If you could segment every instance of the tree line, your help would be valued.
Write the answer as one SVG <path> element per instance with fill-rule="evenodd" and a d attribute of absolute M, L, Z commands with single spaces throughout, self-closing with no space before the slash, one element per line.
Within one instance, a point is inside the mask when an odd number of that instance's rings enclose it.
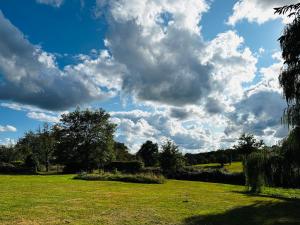
<path fill-rule="evenodd" d="M 2 167 L 7 166 L 21 166 L 34 172 L 43 171 L 49 171 L 51 165 L 63 167 L 63 172 L 77 172 L 84 171 L 91 172 L 96 169 L 103 169 L 108 164 L 113 161 L 131 161 L 138 160 L 144 163 L 145 167 L 152 167 L 159 166 L 167 173 L 176 170 L 179 166 L 184 164 L 184 158 L 175 144 L 169 140 L 161 146 L 161 153 L 157 144 L 147 140 L 136 154 L 131 154 L 125 144 L 114 141 L 114 135 L 116 128 L 116 124 L 112 123 L 110 119 L 110 115 L 102 109 L 96 110 L 80 110 L 79 108 L 72 112 L 62 115 L 60 122 L 50 127 L 46 122 L 42 128 L 38 128 L 36 132 L 30 131 L 25 133 L 17 142 L 15 146 L 0 146 L 0 163 L 2 163 Z"/>

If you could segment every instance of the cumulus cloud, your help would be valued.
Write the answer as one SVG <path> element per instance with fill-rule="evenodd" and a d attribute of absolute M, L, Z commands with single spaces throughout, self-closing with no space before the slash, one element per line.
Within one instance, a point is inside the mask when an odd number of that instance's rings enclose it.
<path fill-rule="evenodd" d="M 243 20 L 247 20 L 249 22 L 255 22 L 259 24 L 265 23 L 265 22 L 279 18 L 282 18 L 284 22 L 288 22 L 290 20 L 286 17 L 283 17 L 278 15 L 274 15 L 274 9 L 275 7 L 279 7 L 285 5 L 298 3 L 300 1 L 296 0 L 284 0 L 286 1 L 278 0 L 240 0 L 234 5 L 233 9 L 233 13 L 228 19 L 227 23 L 230 25 L 234 25 L 238 22 Z"/>
<path fill-rule="evenodd" d="M 109 26 L 106 41 L 106 46 L 112 54 L 117 62 L 126 66 L 127 71 L 122 76 L 122 90 L 127 93 L 132 94 L 138 101 L 157 102 L 167 105 L 176 106 L 201 104 L 208 96 L 215 100 L 213 105 L 207 104 L 209 111 L 215 112 L 218 106 L 223 105 L 231 97 L 240 98 L 242 94 L 242 83 L 251 81 L 255 74 L 257 60 L 250 50 L 242 45 L 244 40 L 233 31 L 229 31 L 218 35 L 215 39 L 209 42 L 205 42 L 202 37 L 200 24 L 202 14 L 206 12 L 209 7 L 205 1 L 188 1 L 183 3 L 178 1 L 100 1 L 103 8 L 104 2 L 108 5 L 107 17 Z M 223 99 L 216 100 L 219 92 L 226 93 Z M 192 12 L 186 15 L 186 11 Z"/>
<path fill-rule="evenodd" d="M 281 118 L 286 107 L 286 104 L 283 98 L 282 91 L 279 86 L 278 79 L 278 75 L 283 64 L 282 60 L 279 53 L 274 53 L 273 58 L 278 61 L 268 67 L 260 68 L 260 81 L 254 85 L 250 86 L 247 90 L 245 90 L 243 98 L 238 102 L 234 104 L 235 110 L 227 114 L 229 122 L 224 131 L 227 136 L 238 136 L 242 132 L 252 133 L 267 140 L 269 144 L 274 144 L 281 138 L 285 137 L 288 133 L 288 128 L 283 126 L 281 123 Z"/>
<path fill-rule="evenodd" d="M 53 110 L 60 110 L 69 108 L 80 104 L 97 100 L 101 100 L 115 95 L 115 88 L 110 89 L 111 86 L 107 85 L 108 79 L 113 80 L 113 78 L 107 78 L 114 75 L 114 69 L 118 69 L 118 66 L 114 65 L 110 57 L 102 53 L 97 59 L 88 59 L 77 65 L 73 66 L 67 66 L 64 70 L 60 70 L 56 64 L 54 55 L 43 51 L 39 46 L 32 45 L 17 28 L 12 25 L 4 16 L 0 10 L 0 92 L 0 99 L 4 100 L 8 100 L 25 104 L 34 105 L 43 108 Z M 102 68 L 94 73 L 93 70 Z M 81 68 L 80 73 L 77 68 Z"/>
<path fill-rule="evenodd" d="M 60 116 L 56 116 L 50 115 L 43 113 L 33 112 L 29 112 L 28 114 L 27 112 L 27 117 L 29 117 L 29 118 L 44 122 L 55 123 L 59 122 Z"/>
<path fill-rule="evenodd" d="M 55 7 L 60 7 L 64 1 L 65 0 L 36 0 L 37 3 L 49 5 Z"/>
<path fill-rule="evenodd" d="M 0 124 L 0 132 L 15 132 L 18 130 L 13 126 L 9 125 L 1 126 Z"/>
<path fill-rule="evenodd" d="M 209 92 L 212 88 L 213 82 L 209 75 L 212 70 L 211 65 L 202 63 L 199 58 L 199 51 L 204 48 L 204 43 L 200 40 L 198 23 L 200 19 L 200 15 L 207 10 L 207 6 L 204 1 L 188 1 L 184 3 L 165 1 L 109 1 L 110 12 L 108 22 L 107 46 L 116 60 L 120 63 L 125 65 L 128 71 L 124 76 L 122 85 L 123 90 L 128 93 L 132 93 L 140 100 L 160 102 L 167 104 L 176 105 L 195 103 Z M 157 22 L 157 18 L 164 12 L 172 13 L 172 23 L 168 23 L 168 27 L 166 32 L 161 28 L 161 24 Z M 191 12 L 188 14 L 184 13 L 187 11 Z"/>
<path fill-rule="evenodd" d="M 120 141 L 124 142 L 131 148 L 133 152 L 137 151 L 143 142 L 147 140 L 151 140 L 162 144 L 167 139 L 171 139 L 185 152 L 196 152 L 210 149 L 214 148 L 210 146 L 217 145 L 214 147 L 218 147 L 215 137 L 212 137 L 213 134 L 207 129 L 203 129 L 203 124 L 193 118 L 190 118 L 183 121 L 170 117 L 168 112 L 172 112 L 172 110 L 164 110 L 151 112 L 147 112 L 139 110 L 132 110 L 134 111 L 122 112 L 112 112 L 113 120 L 118 125 L 117 138 Z M 193 111 L 189 109 L 189 113 Z"/>

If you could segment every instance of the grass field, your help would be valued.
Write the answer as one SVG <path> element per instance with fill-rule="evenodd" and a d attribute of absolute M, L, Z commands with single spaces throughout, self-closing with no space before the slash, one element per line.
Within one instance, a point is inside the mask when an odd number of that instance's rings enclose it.
<path fill-rule="evenodd" d="M 279 194 L 283 197 L 250 196 L 244 193 L 244 187 L 220 184 L 184 181 L 169 180 L 164 184 L 139 184 L 104 181 L 94 181 L 72 180 L 73 175 L 31 176 L 18 176 L 0 175 L 0 224 L 15 224 L 32 225 L 39 224 L 43 225 L 50 224 L 103 224 L 107 225 L 116 224 L 120 225 L 133 224 L 146 224 L 221 225 L 300 225 L 300 201 L 292 198 L 300 198 L 300 190 L 291 190 L 269 189 L 265 192 Z"/>
<path fill-rule="evenodd" d="M 225 164 L 224 168 L 228 170 L 228 171 L 233 173 L 237 172 L 241 172 L 243 171 L 243 167 L 242 162 L 233 162 L 230 164 Z M 207 168 L 220 168 L 220 164 L 218 163 L 212 163 L 208 164 L 202 164 L 194 165 L 194 167 Z"/>

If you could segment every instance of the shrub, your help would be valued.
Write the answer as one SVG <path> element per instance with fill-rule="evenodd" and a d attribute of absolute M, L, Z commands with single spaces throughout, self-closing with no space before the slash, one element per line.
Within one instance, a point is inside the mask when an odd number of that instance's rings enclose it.
<path fill-rule="evenodd" d="M 144 173 L 149 173 L 153 174 L 160 175 L 163 173 L 161 168 L 159 167 L 146 167 L 142 168 L 141 172 Z"/>
<path fill-rule="evenodd" d="M 143 163 L 139 161 L 114 161 L 105 166 L 105 170 L 112 171 L 116 170 L 121 172 L 128 173 L 138 173 L 142 170 L 143 166 Z"/>
<path fill-rule="evenodd" d="M 36 172 L 31 169 L 33 168 L 29 168 L 23 165 L 14 165 L 10 163 L 6 163 L 0 162 L 0 173 L 31 173 Z"/>
<path fill-rule="evenodd" d="M 165 178 L 161 175 L 149 174 L 122 174 L 118 173 L 114 174 L 111 173 L 93 174 L 82 173 L 75 176 L 74 179 L 86 180 L 93 181 L 118 181 L 136 183 L 156 184 L 161 184 L 165 182 Z"/>
<path fill-rule="evenodd" d="M 267 161 L 266 156 L 263 152 L 256 152 L 249 154 L 245 159 L 244 164 L 244 168 L 246 179 L 246 184 L 250 192 L 258 193 L 261 192 L 262 187 L 265 185 L 265 181 L 266 161 Z"/>
<path fill-rule="evenodd" d="M 201 181 L 206 182 L 224 183 L 228 184 L 245 185 L 245 177 L 243 173 L 228 173 L 222 170 L 214 169 L 207 169 L 203 170 L 199 169 L 194 169 L 190 167 L 186 167 L 169 176 L 168 178 L 171 178 L 179 180 Z"/>

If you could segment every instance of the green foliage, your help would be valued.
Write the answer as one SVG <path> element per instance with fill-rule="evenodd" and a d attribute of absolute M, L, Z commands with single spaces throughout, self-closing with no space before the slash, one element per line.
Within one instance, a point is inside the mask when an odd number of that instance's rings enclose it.
<path fill-rule="evenodd" d="M 248 187 L 250 192 L 257 193 L 261 192 L 262 188 L 265 184 L 266 176 L 265 172 L 266 162 L 266 157 L 265 153 L 261 151 L 262 152 L 254 152 L 248 155 L 245 160 L 244 163 L 244 170 L 246 178 L 246 184 Z"/>
<path fill-rule="evenodd" d="M 157 175 L 148 173 L 132 174 L 111 173 L 91 174 L 82 173 L 74 177 L 74 179 L 86 180 L 95 181 L 118 181 L 134 183 L 156 184 L 162 184 L 165 182 L 165 178 L 161 175 Z"/>
<path fill-rule="evenodd" d="M 113 159 L 114 159 L 114 143 L 113 136 L 115 131 L 116 125 L 110 122 L 110 115 L 101 109 L 94 111 L 77 109 L 73 112 L 62 115 L 61 123 L 55 128 L 55 134 L 58 139 L 58 143 L 56 147 L 57 162 L 66 165 L 66 171 L 71 172 L 84 170 L 85 171 L 91 171 L 97 168 L 101 168 Z"/>
<path fill-rule="evenodd" d="M 158 163 L 158 157 L 159 153 L 158 150 L 158 146 L 156 143 L 152 143 L 154 142 L 148 140 L 142 145 L 140 149 L 137 153 L 136 156 L 143 161 L 146 167 L 156 166 Z"/>
<path fill-rule="evenodd" d="M 283 120 L 284 122 L 293 127 L 300 126 L 300 78 L 299 80 L 300 72 L 300 9 L 300 4 L 295 4 L 274 9 L 276 14 L 288 14 L 294 17 L 293 21 L 285 26 L 282 36 L 279 38 L 280 44 L 282 51 L 282 56 L 284 60 L 284 66 L 279 77 L 280 84 L 283 89 L 284 94 L 288 105 L 284 113 Z"/>
<path fill-rule="evenodd" d="M 0 144 L 0 162 L 10 163 L 11 162 L 15 160 L 16 158 L 15 150 L 13 146 L 1 146 Z"/>
<path fill-rule="evenodd" d="M 143 167 L 144 166 L 142 162 L 138 161 L 113 161 L 111 162 L 105 166 L 105 169 L 111 171 L 115 170 L 126 173 L 137 173 L 141 171 Z"/>
<path fill-rule="evenodd" d="M 257 150 L 262 148 L 264 145 L 263 140 L 257 141 L 252 134 L 242 134 L 239 138 L 238 145 L 234 146 L 234 148 L 240 152 L 245 156 L 246 156 Z"/>
<path fill-rule="evenodd" d="M 115 160 L 118 161 L 130 161 L 135 160 L 135 156 L 129 153 L 127 146 L 124 143 L 116 142 L 114 144 Z"/>
<path fill-rule="evenodd" d="M 220 163 L 221 167 L 224 167 L 225 164 L 229 162 L 229 159 L 226 154 L 222 154 L 220 155 L 219 155 L 217 159 L 218 163 Z"/>
<path fill-rule="evenodd" d="M 172 142 L 168 140 L 163 146 L 162 144 L 162 151 L 160 154 L 159 158 L 160 166 L 162 170 L 165 175 L 170 176 L 184 166 L 184 159 L 180 151 L 179 150 L 177 145 L 176 145 Z"/>
<path fill-rule="evenodd" d="M 245 185 L 245 177 L 243 173 L 242 172 L 238 173 L 230 173 L 222 169 L 219 168 L 221 167 L 215 168 L 211 168 L 183 167 L 183 168 L 177 171 L 173 174 L 169 176 L 169 178 L 181 180 L 200 181 L 208 182 L 221 183 L 232 184 L 241 185 Z"/>

